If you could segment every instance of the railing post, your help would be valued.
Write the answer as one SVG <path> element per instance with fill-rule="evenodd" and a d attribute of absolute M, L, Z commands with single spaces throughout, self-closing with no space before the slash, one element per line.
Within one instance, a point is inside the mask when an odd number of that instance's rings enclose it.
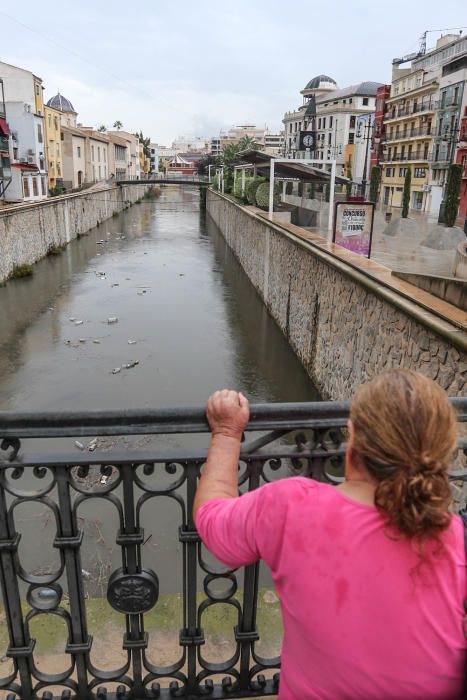
<path fill-rule="evenodd" d="M 17 665 L 21 689 L 21 700 L 32 700 L 33 696 L 31 659 L 35 641 L 30 639 L 23 620 L 20 595 L 14 560 L 20 536 L 15 532 L 10 531 L 7 514 L 7 508 L 4 489 L 0 484 L 0 576 L 3 601 L 9 636 L 9 645 L 6 656 L 14 659 Z"/>
<path fill-rule="evenodd" d="M 65 651 L 73 656 L 75 664 L 78 687 L 78 696 L 84 700 L 92 697 L 89 687 L 87 669 L 87 659 L 90 654 L 92 639 L 88 634 L 85 601 L 84 596 L 80 550 L 82 538 L 82 533 L 77 527 L 73 514 L 68 477 L 68 472 L 59 468 L 56 472 L 57 489 L 60 517 L 60 531 L 54 541 L 54 546 L 63 550 L 69 598 L 71 623 L 70 633 L 71 637 L 67 644 Z"/>
<path fill-rule="evenodd" d="M 256 624 L 258 585 L 259 564 L 257 563 L 245 567 L 244 580 L 243 611 L 240 626 L 235 631 L 237 641 L 240 645 L 240 677 L 239 681 L 241 690 L 250 690 L 250 662 L 253 643 L 259 639 Z M 260 461 L 252 461 L 249 466 L 250 470 L 249 487 L 250 491 L 254 490 L 259 487 L 262 464 Z"/>

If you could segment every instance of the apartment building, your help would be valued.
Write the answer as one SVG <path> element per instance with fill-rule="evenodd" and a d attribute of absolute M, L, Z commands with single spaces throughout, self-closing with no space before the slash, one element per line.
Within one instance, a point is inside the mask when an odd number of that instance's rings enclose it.
<path fill-rule="evenodd" d="M 432 165 L 439 161 L 443 166 L 439 170 L 446 170 L 447 164 L 445 160 L 441 161 L 432 160 L 447 157 L 447 150 L 435 149 L 440 140 L 434 138 L 439 127 L 437 122 L 441 117 L 441 130 L 443 130 L 447 114 L 450 123 L 452 105 L 445 104 L 440 113 L 440 86 L 443 66 L 467 50 L 467 38 L 456 35 L 447 35 L 437 41 L 436 48 L 414 60 L 409 68 L 394 67 L 390 96 L 387 102 L 387 110 L 384 122 L 385 134 L 383 145 L 381 192 L 383 205 L 401 207 L 405 175 L 410 167 L 412 176 L 410 196 L 410 208 L 435 214 L 439 211 L 444 183 L 440 184 L 432 181 Z"/>

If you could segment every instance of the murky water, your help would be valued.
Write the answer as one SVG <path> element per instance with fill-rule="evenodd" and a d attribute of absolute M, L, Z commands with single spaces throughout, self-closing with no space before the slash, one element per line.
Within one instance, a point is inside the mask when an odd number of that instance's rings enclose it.
<path fill-rule="evenodd" d="M 203 404 L 211 391 L 223 387 L 239 388 L 253 401 L 296 401 L 317 398 L 313 386 L 211 220 L 199 211 L 198 192 L 166 187 L 158 201 L 138 204 L 69 245 L 62 255 L 48 258 L 36 265 L 34 277 L 10 282 L 0 290 L 0 409 L 55 410 L 155 407 Z M 139 366 L 113 375 L 111 370 L 136 359 Z M 108 317 L 118 317 L 118 323 L 108 325 Z"/>
<path fill-rule="evenodd" d="M 0 408 L 14 410 L 59 410 L 203 405 L 211 392 L 224 386 L 239 389 L 254 402 L 305 401 L 318 399 L 314 387 L 210 218 L 200 211 L 198 191 L 165 188 L 159 200 L 139 203 L 68 246 L 63 254 L 40 261 L 32 278 L 12 281 L 0 290 Z M 181 576 L 181 546 L 177 538 L 181 512 L 173 499 L 159 498 L 141 510 L 142 523 L 150 540 L 144 548 L 145 564 L 159 572 L 162 592 L 180 591 Z M 120 564 L 120 548 L 115 546 L 115 533 L 119 527 L 115 507 L 109 502 L 93 497 L 79 507 L 80 526 L 84 528 L 83 568 L 91 573 L 91 595 L 104 595 L 109 572 Z M 26 501 L 15 510 L 15 519 L 22 534 L 19 554 L 30 572 L 52 571 L 58 563 L 58 552 L 52 545 L 56 526 L 48 508 Z M 169 438 L 140 438 L 139 446 L 168 444 L 172 447 L 194 445 L 201 436 L 175 436 Z M 111 458 L 112 449 L 126 444 L 120 437 L 99 441 Z M 21 478 L 21 486 L 31 488 L 42 486 L 30 472 Z M 78 453 L 72 439 L 62 439 L 60 449 Z M 112 370 L 136 359 L 140 364 L 113 374 Z M 108 317 L 117 317 L 119 322 L 108 324 Z M 41 449 L 54 449 L 49 440 Z M 42 545 L 38 549 L 38 526 Z M 37 440 L 29 448 L 37 449 Z"/>

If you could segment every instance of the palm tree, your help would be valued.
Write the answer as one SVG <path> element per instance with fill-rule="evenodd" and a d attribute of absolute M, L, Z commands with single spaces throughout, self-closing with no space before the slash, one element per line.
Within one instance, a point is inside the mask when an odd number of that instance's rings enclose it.
<path fill-rule="evenodd" d="M 261 149 L 260 145 L 256 142 L 254 138 L 249 136 L 245 136 L 239 141 L 240 151 L 251 150 L 261 150 Z"/>
<path fill-rule="evenodd" d="M 135 134 L 143 146 L 143 151 L 145 156 L 149 158 L 151 157 L 151 153 L 150 146 L 151 141 L 150 137 L 144 137 L 143 133 L 141 130 L 140 132 Z"/>
<path fill-rule="evenodd" d="M 107 130 L 106 126 L 102 124 L 102 125 L 99 126 L 97 130 L 99 132 L 106 132 Z"/>
<path fill-rule="evenodd" d="M 117 120 L 113 125 L 113 128 L 119 130 L 123 128 L 123 123 L 121 121 Z"/>

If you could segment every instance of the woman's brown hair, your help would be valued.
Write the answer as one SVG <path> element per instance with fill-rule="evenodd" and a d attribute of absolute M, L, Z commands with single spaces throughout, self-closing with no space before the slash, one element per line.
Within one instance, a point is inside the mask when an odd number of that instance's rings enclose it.
<path fill-rule="evenodd" d="M 454 410 L 444 390 L 429 378 L 410 370 L 394 369 L 383 373 L 360 387 L 352 403 L 350 416 L 354 429 L 354 456 L 368 471 L 376 481 L 375 504 L 387 517 L 390 524 L 404 537 L 424 539 L 436 538 L 450 523 L 449 507 L 451 494 L 447 471 L 456 447 L 456 418 Z"/>

